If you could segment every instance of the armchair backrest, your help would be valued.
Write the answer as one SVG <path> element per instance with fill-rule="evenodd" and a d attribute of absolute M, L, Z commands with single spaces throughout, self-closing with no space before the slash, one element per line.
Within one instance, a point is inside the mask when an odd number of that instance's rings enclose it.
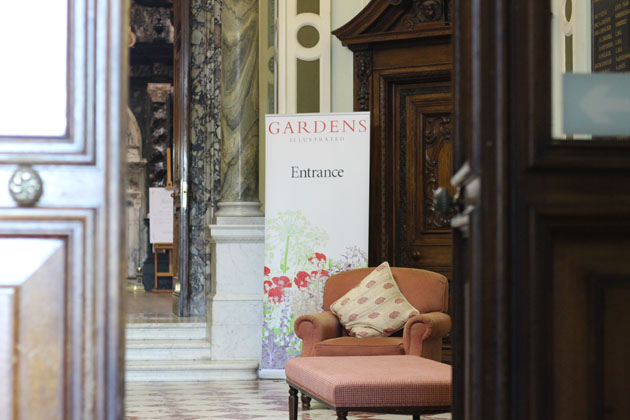
<path fill-rule="evenodd" d="M 420 269 L 392 267 L 391 271 L 401 291 L 410 304 L 422 313 L 435 312 L 448 312 L 448 282 L 445 276 L 438 273 Z M 326 281 L 324 288 L 324 311 L 330 310 L 330 305 L 363 280 L 376 267 L 370 267 L 346 271 L 332 276 Z"/>

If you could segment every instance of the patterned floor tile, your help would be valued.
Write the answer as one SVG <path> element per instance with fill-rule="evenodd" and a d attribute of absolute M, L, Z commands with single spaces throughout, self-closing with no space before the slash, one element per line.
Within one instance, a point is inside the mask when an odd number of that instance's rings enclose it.
<path fill-rule="evenodd" d="M 284 381 L 264 381 L 168 383 L 169 382 L 154 382 L 148 383 L 134 382 L 126 384 L 126 420 L 284 420 L 288 419 L 288 387 Z M 309 411 L 299 410 L 298 420 L 336 420 L 336 413 L 314 400 Z M 410 420 L 412 416 L 362 413 L 349 413 L 348 420 Z M 441 415 L 422 416 L 422 420 L 451 420 L 450 412 Z"/>

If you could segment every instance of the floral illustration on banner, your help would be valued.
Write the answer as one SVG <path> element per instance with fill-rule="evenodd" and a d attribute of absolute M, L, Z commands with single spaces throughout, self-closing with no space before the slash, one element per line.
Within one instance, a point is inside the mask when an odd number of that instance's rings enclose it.
<path fill-rule="evenodd" d="M 287 360 L 300 354 L 301 350 L 301 340 L 294 334 L 293 327 L 295 319 L 304 314 L 321 312 L 323 307 L 323 291 L 326 280 L 332 275 L 345 270 L 367 266 L 367 253 L 357 247 L 349 247 L 343 255 L 333 258 L 322 252 L 328 240 L 328 235 L 325 230 L 312 225 L 302 211 L 283 211 L 266 222 L 264 285 L 265 298 L 264 307 L 262 366 L 269 369 L 283 369 Z"/>

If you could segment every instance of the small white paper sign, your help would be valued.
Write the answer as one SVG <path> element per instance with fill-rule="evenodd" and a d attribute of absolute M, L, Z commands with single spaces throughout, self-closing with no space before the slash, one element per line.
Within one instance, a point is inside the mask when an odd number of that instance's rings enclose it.
<path fill-rule="evenodd" d="M 149 188 L 149 207 L 150 229 L 150 243 L 173 243 L 173 199 L 171 195 L 172 190 L 164 188 Z"/>

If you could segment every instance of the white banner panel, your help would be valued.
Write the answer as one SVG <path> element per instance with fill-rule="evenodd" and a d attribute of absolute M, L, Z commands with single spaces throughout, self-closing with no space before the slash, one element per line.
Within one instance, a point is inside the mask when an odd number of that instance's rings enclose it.
<path fill-rule="evenodd" d="M 150 243 L 173 243 L 173 198 L 171 197 L 172 189 L 160 188 L 149 188 L 149 195 Z"/>
<path fill-rule="evenodd" d="M 302 342 L 293 333 L 293 323 L 300 315 L 322 311 L 323 302 L 323 286 L 329 276 L 345 270 L 367 266 L 369 210 L 369 157 L 370 145 L 369 112 L 358 113 L 266 115 L 265 259 L 264 282 L 265 297 L 262 358 L 261 369 L 282 369 L 289 358 L 299 355 Z"/>

